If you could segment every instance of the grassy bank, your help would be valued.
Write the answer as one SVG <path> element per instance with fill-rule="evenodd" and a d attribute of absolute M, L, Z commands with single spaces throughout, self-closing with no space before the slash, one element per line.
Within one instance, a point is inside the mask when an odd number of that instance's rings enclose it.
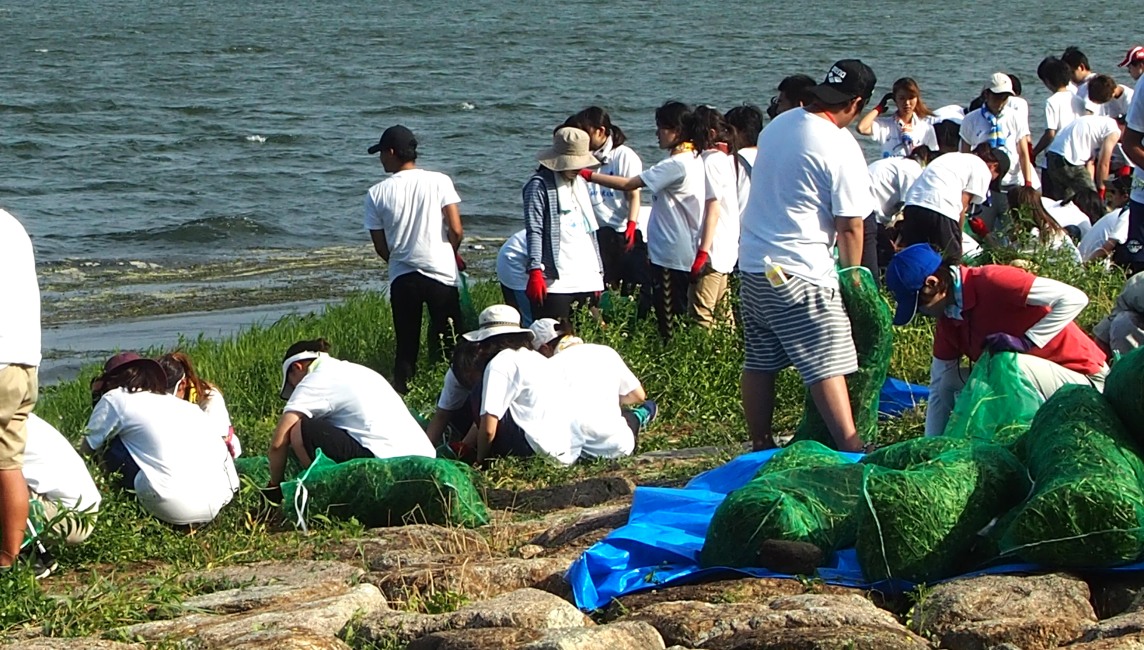
<path fill-rule="evenodd" d="M 130 495 L 112 489 L 97 475 L 105 500 L 94 536 L 82 546 L 58 550 L 64 573 L 41 586 L 20 571 L 0 577 L 0 631 L 23 625 L 40 625 L 53 635 L 78 636 L 133 622 L 166 616 L 174 605 L 195 590 L 173 578 L 185 569 L 266 559 L 322 557 L 324 542 L 360 533 L 355 522 L 326 522 L 307 536 L 261 514 L 257 486 L 245 483 L 240 494 L 215 522 L 191 535 L 177 532 L 145 514 Z M 712 445 L 731 448 L 747 440 L 738 392 L 743 347 L 736 330 L 683 328 L 669 344 L 661 342 L 651 321 L 636 322 L 633 303 L 616 299 L 608 326 L 585 320 L 580 333 L 587 340 L 608 344 L 618 350 L 661 407 L 661 416 L 641 441 L 640 451 Z M 283 403 L 277 395 L 281 379 L 280 361 L 286 348 L 296 340 L 324 336 L 334 345 L 333 355 L 367 365 L 389 375 L 394 347 L 390 309 L 380 294 L 358 294 L 318 315 L 288 317 L 267 327 L 253 327 L 229 339 L 181 341 L 179 346 L 190 354 L 201 375 L 222 388 L 247 455 L 262 455 Z M 1109 311 L 1124 280 L 1122 274 L 1032 256 L 1039 273 L 1081 287 L 1093 299 L 1079 320 L 1088 330 Z M 45 389 L 37 412 L 77 442 L 91 410 L 88 384 L 99 370 L 86 368 L 76 380 Z M 533 461 L 497 462 L 480 478 L 486 486 L 518 488 L 563 482 L 569 478 L 627 467 L 627 462 L 588 464 L 564 469 Z M 897 331 L 890 375 L 917 382 L 927 381 L 933 323 L 923 320 Z M 447 364 L 442 360 L 423 360 L 407 402 L 426 415 L 432 412 Z M 803 389 L 797 376 L 788 370 L 780 378 L 775 422 L 777 430 L 793 430 L 802 414 Z M 885 424 L 881 438 L 891 440 L 921 435 L 923 420 L 916 412 Z M 500 300 L 499 286 L 484 282 L 474 287 L 473 297 L 478 309 Z"/>

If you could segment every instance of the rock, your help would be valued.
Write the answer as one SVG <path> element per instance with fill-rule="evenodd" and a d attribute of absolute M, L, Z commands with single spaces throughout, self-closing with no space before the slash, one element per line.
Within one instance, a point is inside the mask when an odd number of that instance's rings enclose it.
<path fill-rule="evenodd" d="M 183 609 L 220 614 L 230 614 L 265 608 L 291 602 L 307 602 L 342 594 L 350 590 L 346 584 L 338 582 L 321 582 L 311 585 L 302 586 L 274 585 L 254 586 L 218 591 L 189 598 L 182 603 Z"/>
<path fill-rule="evenodd" d="M 35 638 L 1 646 L 5 650 L 144 650 L 145 645 L 136 643 L 122 643 L 93 638 Z"/>
<path fill-rule="evenodd" d="M 439 632 L 415 641 L 407 646 L 407 650 L 639 650 L 664 650 L 664 644 L 656 630 L 647 624 L 631 622 L 584 628 L 571 628 L 544 630 L 532 630 L 508 628 L 493 628 Z"/>
<path fill-rule="evenodd" d="M 549 593 L 534 589 L 522 589 L 461 608 L 449 614 L 431 615 L 389 611 L 378 612 L 362 620 L 356 628 L 356 634 L 367 641 L 381 646 L 384 642 L 405 643 L 440 631 L 486 628 L 516 628 L 539 629 L 584 627 L 595 624 L 569 602 Z"/>
<path fill-rule="evenodd" d="M 489 489 L 486 494 L 486 501 L 490 508 L 528 512 L 549 512 L 574 507 L 584 508 L 599 505 L 618 498 L 630 496 L 634 490 L 635 484 L 624 476 L 604 476 L 588 478 L 568 484 L 533 490 L 520 491 L 500 489 Z"/>
<path fill-rule="evenodd" d="M 576 541 L 578 547 L 587 548 L 616 528 L 626 525 L 630 514 L 630 504 L 618 504 L 582 511 L 571 517 L 552 526 L 531 540 L 530 543 L 546 548 L 563 548 Z M 585 540 L 586 535 L 591 538 Z"/>
<path fill-rule="evenodd" d="M 548 557 L 525 560 L 512 558 L 471 560 L 465 557 L 437 556 L 418 560 L 403 567 L 366 574 L 365 580 L 379 588 L 391 602 L 404 602 L 415 596 L 423 598 L 436 591 L 450 591 L 475 601 L 482 600 L 522 588 L 536 588 L 562 596 L 570 593 L 563 576 L 574 557 Z"/>
<path fill-rule="evenodd" d="M 647 452 L 636 455 L 633 459 L 634 464 L 638 465 L 689 462 L 711 458 L 726 458 L 728 450 L 724 448 L 713 446 L 703 447 L 663 450 Z"/>
<path fill-rule="evenodd" d="M 545 552 L 545 548 L 539 545 L 533 544 L 527 544 L 517 549 L 517 556 L 524 560 L 532 559 L 541 555 Z"/>
<path fill-rule="evenodd" d="M 225 647 L 231 650 L 351 650 L 350 646 L 340 639 L 332 636 L 319 636 L 288 630 L 276 630 L 274 631 L 255 631 L 229 641 Z"/>
<path fill-rule="evenodd" d="M 802 594 L 775 598 L 765 603 L 751 602 L 716 604 L 697 602 L 667 602 L 651 605 L 624 619 L 647 622 L 657 629 L 667 643 L 718 650 L 731 647 L 729 638 L 744 633 L 796 628 L 800 631 L 816 628 L 883 628 L 907 639 L 912 637 L 891 614 L 878 608 L 866 598 L 856 595 Z"/>
<path fill-rule="evenodd" d="M 374 585 L 362 584 L 354 587 L 345 593 L 313 601 L 278 601 L 271 608 L 229 615 L 193 614 L 170 620 L 140 624 L 114 630 L 122 638 L 138 638 L 150 643 L 159 643 L 165 640 L 179 640 L 196 648 L 230 648 L 246 643 L 261 643 L 260 638 L 251 634 L 286 633 L 296 636 L 332 637 L 342 632 L 348 623 L 357 616 L 370 614 L 387 606 L 381 594 Z"/>
<path fill-rule="evenodd" d="M 425 554 L 448 555 L 488 556 L 490 552 L 488 540 L 475 530 L 419 524 L 405 526 L 370 529 L 365 536 L 336 543 L 325 549 L 331 552 L 340 560 L 364 563 L 373 569 L 372 558 L 412 551 Z"/>
<path fill-rule="evenodd" d="M 912 614 L 914 630 L 925 636 L 939 640 L 942 647 L 957 648 L 985 648 L 1010 641 L 1025 650 L 1052 648 L 1075 639 L 1097 620 L 1089 599 L 1089 589 L 1085 582 L 1069 574 L 1056 573 L 1031 576 L 990 575 L 956 580 L 938 585 L 915 606 Z"/>
<path fill-rule="evenodd" d="M 824 552 L 813 544 L 793 541 L 769 539 L 761 542 L 757 551 L 757 560 L 758 566 L 780 573 L 791 575 L 814 575 L 816 568 L 824 563 Z"/>
<path fill-rule="evenodd" d="M 1091 600 L 1098 618 L 1102 620 L 1122 614 L 1144 609 L 1144 577 L 1136 574 L 1114 574 L 1100 574 L 1088 577 L 1088 582 L 1092 596 Z"/>
<path fill-rule="evenodd" d="M 1131 635 L 1082 643 L 1074 644 L 1067 646 L 1070 650 L 1144 650 L 1144 634 L 1133 634 Z"/>
<path fill-rule="evenodd" d="M 1085 641 L 1093 641 L 1103 639 L 1126 637 L 1135 634 L 1144 634 L 1144 611 L 1135 611 L 1110 618 L 1099 622 L 1087 629 L 1080 640 Z"/>
<path fill-rule="evenodd" d="M 732 650 L 927 650 L 930 645 L 904 628 L 896 629 L 880 627 L 853 626 L 834 628 L 804 628 L 754 631 L 741 633 L 727 639 L 724 645 L 712 646 Z"/>
<path fill-rule="evenodd" d="M 200 591 L 216 591 L 242 587 L 268 586 L 272 585 L 297 587 L 326 583 L 340 583 L 347 586 L 366 573 L 362 568 L 341 562 L 329 561 L 270 561 L 230 566 L 188 573 L 179 579 L 184 586 Z"/>
<path fill-rule="evenodd" d="M 792 579 L 770 578 L 742 578 L 715 581 L 704 583 L 669 587 L 622 596 L 608 606 L 605 612 L 605 619 L 613 620 L 621 616 L 639 611 L 653 604 L 677 601 L 693 601 L 709 603 L 747 602 L 767 602 L 777 597 L 803 594 L 808 592 L 828 594 L 848 594 L 865 595 L 862 590 L 816 582 L 805 582 Z"/>

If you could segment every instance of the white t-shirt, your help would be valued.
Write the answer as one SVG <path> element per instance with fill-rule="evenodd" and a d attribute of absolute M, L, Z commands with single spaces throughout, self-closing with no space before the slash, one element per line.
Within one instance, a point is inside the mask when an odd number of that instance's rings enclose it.
<path fill-rule="evenodd" d="M 916 146 L 923 145 L 936 152 L 938 148 L 936 134 L 932 124 L 915 113 L 907 125 L 895 114 L 883 115 L 874 120 L 872 127 L 871 139 L 881 144 L 882 148 L 882 157 L 889 157 L 893 156 L 904 157 L 909 155 Z"/>
<path fill-rule="evenodd" d="M 596 458 L 613 458 L 630 455 L 634 450 L 635 436 L 622 415 L 619 398 L 640 388 L 640 383 L 617 352 L 608 346 L 582 343 L 569 346 L 552 357 L 548 362 L 566 383 L 575 406 L 575 425 L 583 443 L 582 454 Z"/>
<path fill-rule="evenodd" d="M 1126 117 L 1127 128 L 1139 132 L 1144 132 L 1144 93 L 1135 94 Z M 1144 203 L 1144 168 L 1136 167 L 1134 171 L 1130 201 Z"/>
<path fill-rule="evenodd" d="M 200 407 L 212 420 L 224 441 L 229 439 L 234 458 L 241 456 L 242 448 L 239 438 L 233 431 L 233 425 L 223 395 L 217 388 L 211 387 L 207 394 L 206 398 Z"/>
<path fill-rule="evenodd" d="M 955 104 L 953 105 L 946 105 L 932 111 L 930 115 L 926 120 L 935 125 L 943 121 L 949 120 L 959 124 L 963 121 L 965 113 L 964 107 Z"/>
<path fill-rule="evenodd" d="M 962 194 L 968 192 L 971 196 L 971 204 L 979 205 L 985 201 L 992 178 L 988 165 L 975 154 L 955 152 L 951 152 L 936 158 L 926 167 L 906 194 L 905 203 L 929 209 L 960 222 L 963 205 Z"/>
<path fill-rule="evenodd" d="M 1006 152 L 1010 160 L 1010 170 L 1002 180 L 1001 187 L 1023 185 L 1024 179 L 1019 160 L 1019 142 L 1030 135 L 1027 110 L 1023 111 L 1019 104 L 1011 99 L 1006 104 L 997 118 L 1001 133 L 1002 143 L 1001 149 Z M 972 111 L 965 116 L 960 129 L 960 137 L 972 149 L 983 143 L 989 143 L 992 130 L 989 118 L 985 114 L 987 108 L 983 105 L 981 109 Z"/>
<path fill-rule="evenodd" d="M 130 393 L 120 388 L 105 393 L 94 408 L 86 428 L 86 442 L 93 449 L 99 449 L 113 438 L 118 437 L 139 468 L 151 492 L 161 500 L 198 503 L 215 512 L 228 502 L 239 485 L 232 458 L 210 418 L 197 406 L 171 395 L 143 391 Z M 140 486 L 140 477 L 136 477 L 136 487 Z"/>
<path fill-rule="evenodd" d="M 629 213 L 629 202 L 625 192 L 609 188 L 590 182 L 588 188 L 596 217 L 602 227 L 610 227 L 621 232 L 625 231 Z M 640 175 L 643 170 L 643 164 L 637 153 L 626 145 L 614 146 L 610 136 L 603 146 L 593 153 L 601 164 L 596 172 L 628 178 Z"/>
<path fill-rule="evenodd" d="M 838 286 L 832 250 L 836 239 L 834 217 L 866 218 L 875 208 L 866 162 L 859 145 L 848 129 L 840 129 L 827 119 L 803 109 L 794 109 L 781 114 L 759 135 L 758 148 L 761 153 L 753 169 L 750 198 L 741 225 L 740 270 L 750 273 L 764 273 L 764 258 L 769 257 L 786 272 L 820 286 Z"/>
<path fill-rule="evenodd" d="M 367 230 L 383 230 L 390 251 L 389 266 L 389 281 L 411 272 L 416 272 L 449 286 L 456 286 L 458 281 L 454 252 L 447 236 L 448 230 L 442 210 L 447 206 L 459 203 L 460 199 L 450 178 L 442 173 L 415 168 L 397 172 L 370 188 L 366 196 L 364 225 Z"/>
<path fill-rule="evenodd" d="M 696 242 L 702 220 L 705 191 L 702 158 L 690 151 L 670 156 L 640 174 L 644 184 L 653 194 L 647 236 L 649 258 L 652 263 L 668 269 L 689 271 L 694 260 L 696 249 Z"/>
<path fill-rule="evenodd" d="M 27 439 L 23 472 L 29 490 L 49 501 L 57 502 L 67 509 L 81 511 L 97 511 L 101 501 L 101 496 L 83 460 L 72 446 L 55 427 L 33 414 L 29 414 L 26 425 Z"/>
<path fill-rule="evenodd" d="M 1126 115 L 1134 97 L 1134 89 L 1119 83 L 1118 85 L 1122 92 L 1120 97 L 1114 97 L 1103 104 L 1099 104 L 1091 100 L 1088 93 L 1088 84 L 1086 83 L 1077 95 L 1078 102 L 1083 103 L 1082 112 L 1089 114 L 1099 116 L 1115 117 L 1119 115 Z"/>
<path fill-rule="evenodd" d="M 455 411 L 461 409 L 469 399 L 471 390 L 462 385 L 451 368 L 447 370 L 444 378 L 443 387 L 436 405 L 438 409 L 449 411 Z"/>
<path fill-rule="evenodd" d="M 1078 245 L 1079 253 L 1084 261 L 1090 261 L 1095 253 L 1103 247 L 1105 243 L 1111 240 L 1123 245 L 1127 238 L 1129 209 L 1127 205 L 1125 207 L 1109 212 L 1098 220 L 1084 236 Z"/>
<path fill-rule="evenodd" d="M 729 273 L 733 271 L 738 258 L 738 253 L 740 226 L 740 212 L 735 165 L 731 156 L 718 150 L 703 151 L 701 156 L 704 168 L 705 188 L 705 201 L 716 200 L 719 206 L 719 217 L 710 252 L 710 265 L 716 272 Z"/>
<path fill-rule="evenodd" d="M 1095 154 L 1108 136 L 1119 136 L 1119 128 L 1115 120 L 1111 117 L 1092 115 L 1085 115 L 1078 118 L 1059 132 L 1047 151 L 1061 155 L 1069 164 L 1083 166 L 1096 157 Z"/>
<path fill-rule="evenodd" d="M 520 230 L 509 237 L 499 250 L 496 263 L 496 269 L 498 280 L 501 284 L 515 291 L 524 291 L 527 286 L 527 272 L 528 258 L 526 236 L 526 230 Z"/>
<path fill-rule="evenodd" d="M 922 167 L 916 160 L 896 156 L 883 158 L 873 162 L 868 167 L 875 206 L 876 217 L 881 224 L 888 224 L 904 205 L 906 193 L 922 173 Z"/>
<path fill-rule="evenodd" d="M 1073 122 L 1083 112 L 1074 93 L 1067 90 L 1062 90 L 1051 95 L 1045 102 L 1045 114 L 1046 128 L 1058 132 Z"/>
<path fill-rule="evenodd" d="M 737 172 L 737 192 L 740 211 L 740 216 L 745 212 L 751 189 L 751 174 L 754 165 L 757 159 L 758 149 L 753 146 L 751 147 L 745 147 L 736 152 Z"/>
<path fill-rule="evenodd" d="M 1080 230 L 1082 237 L 1088 233 L 1092 226 L 1088 216 L 1071 201 L 1065 204 L 1054 200 L 1042 197 L 1042 204 L 1049 215 L 1062 229 L 1071 226 L 1075 226 Z"/>
<path fill-rule="evenodd" d="M 577 177 L 570 181 L 555 173 L 556 190 L 560 213 L 559 254 L 557 261 L 558 278 L 548 284 L 548 292 L 568 294 L 603 291 L 603 280 L 595 241 L 596 221 L 586 182 L 581 178 Z"/>
<path fill-rule="evenodd" d="M 489 363 L 485 370 L 482 391 L 481 415 L 491 415 L 503 420 L 507 412 L 524 433 L 529 444 L 537 454 L 550 457 L 565 465 L 573 464 L 580 454 L 580 440 L 574 429 L 572 411 L 577 406 L 569 397 L 562 381 L 544 356 L 530 349 L 501 350 Z"/>
<path fill-rule="evenodd" d="M 0 208 L 0 246 L 4 247 L 0 258 L 0 277 L 4 281 L 3 318 L 0 322 L 0 369 L 9 364 L 39 366 L 41 359 L 40 295 L 31 240 L 21 223 L 9 213 Z"/>
<path fill-rule="evenodd" d="M 431 443 L 400 397 L 383 377 L 369 368 L 328 356 L 322 356 L 311 363 L 309 371 L 295 388 L 284 408 L 285 412 L 294 412 L 313 419 L 321 419 L 333 426 L 343 430 L 378 458 L 413 456 L 435 457 L 436 453 Z"/>

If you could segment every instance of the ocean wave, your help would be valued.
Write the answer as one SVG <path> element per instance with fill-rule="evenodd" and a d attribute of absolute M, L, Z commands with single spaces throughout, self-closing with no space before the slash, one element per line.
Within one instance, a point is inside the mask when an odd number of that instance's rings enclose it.
<path fill-rule="evenodd" d="M 273 50 L 269 48 L 261 46 L 248 46 L 238 45 L 226 47 L 219 51 L 224 54 L 260 54 L 269 53 Z"/>
<path fill-rule="evenodd" d="M 284 231 L 247 216 L 211 216 L 158 228 L 144 228 L 133 230 L 93 235 L 89 237 L 115 242 L 180 243 L 196 244 L 209 243 L 237 239 L 255 239 L 280 234 Z"/>

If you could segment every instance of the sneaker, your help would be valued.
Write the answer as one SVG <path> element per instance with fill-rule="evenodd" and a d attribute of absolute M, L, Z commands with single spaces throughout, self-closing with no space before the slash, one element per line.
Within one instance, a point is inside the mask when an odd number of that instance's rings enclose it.
<path fill-rule="evenodd" d="M 36 579 L 42 579 L 48 577 L 51 573 L 52 569 L 45 565 L 40 557 L 33 547 L 29 546 L 20 551 L 17 561 L 25 565 L 33 574 Z"/>
<path fill-rule="evenodd" d="M 656 417 L 658 413 L 658 406 L 654 400 L 648 399 L 643 402 L 640 406 L 633 409 L 639 419 L 641 429 L 646 429 Z"/>
<path fill-rule="evenodd" d="M 37 544 L 37 556 L 41 563 L 47 570 L 50 573 L 54 573 L 58 571 L 59 565 L 54 556 L 54 555 L 41 545 Z"/>

